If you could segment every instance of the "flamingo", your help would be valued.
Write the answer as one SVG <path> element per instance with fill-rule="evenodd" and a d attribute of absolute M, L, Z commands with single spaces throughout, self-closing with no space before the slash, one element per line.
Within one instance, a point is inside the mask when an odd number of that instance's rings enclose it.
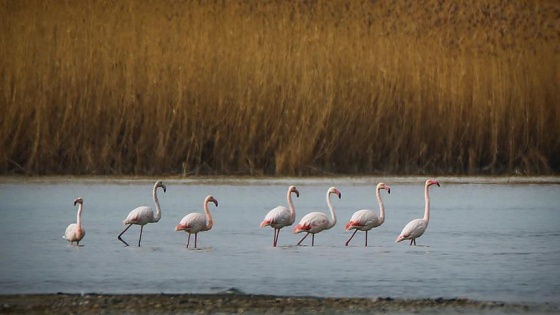
<path fill-rule="evenodd" d="M 327 204 L 331 213 L 332 220 L 329 220 L 325 214 L 321 212 L 312 212 L 304 216 L 301 220 L 299 224 L 295 227 L 293 231 L 295 234 L 303 232 L 308 232 L 296 245 L 300 245 L 306 237 L 310 234 L 312 234 L 312 246 L 314 246 L 314 235 L 324 230 L 332 228 L 336 223 L 336 217 L 330 198 L 330 194 L 336 194 L 341 199 L 341 193 L 338 189 L 334 187 L 330 187 L 327 192 L 326 195 Z"/>
<path fill-rule="evenodd" d="M 396 242 L 400 242 L 404 240 L 411 240 L 410 245 L 414 244 L 416 247 L 416 238 L 421 237 L 426 230 L 429 222 L 430 208 L 429 187 L 434 184 L 440 187 L 440 183 L 436 180 L 432 180 L 428 179 L 425 183 L 425 211 L 423 219 L 416 219 L 409 222 L 403 229 L 399 236 L 397 237 Z"/>
<path fill-rule="evenodd" d="M 83 207 L 83 200 L 81 197 L 74 200 L 74 206 L 79 203 L 77 214 L 77 222 L 69 225 L 66 229 L 65 234 L 63 238 L 70 242 L 71 245 L 75 241 L 77 246 L 81 240 L 82 240 L 86 233 L 84 229 L 81 224 L 81 218 Z"/>
<path fill-rule="evenodd" d="M 299 199 L 299 192 L 295 186 L 289 186 L 287 193 L 287 198 L 289 209 L 283 206 L 279 206 L 269 211 L 260 225 L 261 228 L 266 226 L 270 226 L 274 228 L 273 247 L 277 246 L 278 237 L 280 232 L 280 229 L 286 226 L 290 226 L 294 223 L 295 219 L 295 211 L 291 197 L 291 193 L 295 193 Z"/>
<path fill-rule="evenodd" d="M 160 187 L 163 189 L 164 193 L 166 192 L 166 186 L 160 181 L 156 181 L 153 187 L 153 199 L 155 203 L 156 209 L 155 215 L 152 208 L 148 206 L 141 206 L 134 209 L 130 212 L 124 222 L 125 225 L 129 225 L 118 235 L 118 239 L 123 242 L 126 246 L 130 245 L 120 237 L 133 225 L 140 225 L 141 227 L 139 239 L 138 243 L 138 247 L 140 247 L 142 234 L 143 230 L 143 226 L 149 223 L 156 223 L 160 220 L 161 216 L 161 208 L 157 196 L 157 188 Z"/>
<path fill-rule="evenodd" d="M 347 247 L 358 230 L 361 231 L 365 231 L 365 245 L 367 248 L 368 231 L 383 224 L 385 215 L 384 206 L 381 197 L 380 190 L 385 189 L 390 195 L 390 187 L 383 183 L 379 183 L 376 188 L 376 192 L 377 200 L 379 204 L 380 212 L 378 217 L 373 211 L 365 209 L 359 210 L 354 213 L 351 218 L 349 222 L 345 227 L 346 231 L 353 229 L 355 230 L 351 237 L 350 237 L 346 243 Z"/>
<path fill-rule="evenodd" d="M 208 206 L 208 202 L 213 202 L 217 208 L 218 204 L 218 200 L 209 194 L 205 199 L 203 204 L 204 210 L 206 217 L 200 213 L 192 213 L 185 215 L 177 226 L 176 225 L 175 231 L 184 231 L 189 233 L 187 242 L 186 247 L 188 248 L 189 246 L 191 234 L 195 234 L 195 241 L 194 248 L 197 248 L 197 236 L 198 232 L 210 230 L 213 226 L 213 222 Z"/>

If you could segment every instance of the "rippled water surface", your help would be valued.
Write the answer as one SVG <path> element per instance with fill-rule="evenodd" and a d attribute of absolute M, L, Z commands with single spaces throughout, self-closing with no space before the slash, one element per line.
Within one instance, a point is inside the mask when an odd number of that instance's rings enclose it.
<path fill-rule="evenodd" d="M 0 179 L 0 241 L 1 247 L 0 294 L 19 293 L 93 292 L 102 293 L 212 293 L 234 290 L 255 294 L 360 297 L 426 298 L 449 297 L 536 303 L 560 304 L 560 185 L 557 179 L 514 182 L 476 178 L 439 178 L 442 187 L 431 187 L 431 219 L 427 232 L 417 240 L 418 246 L 394 242 L 404 225 L 411 220 L 423 216 L 424 207 L 423 178 L 341 178 L 297 179 L 224 179 L 164 180 L 168 193 L 158 192 L 163 214 L 159 223 L 145 225 L 141 247 L 125 247 L 117 238 L 128 212 L 139 205 L 153 205 L 151 194 L 153 180 L 91 179 L 49 179 L 43 180 Z M 278 248 L 272 248 L 273 229 L 258 227 L 268 210 L 278 205 L 286 205 L 286 189 L 291 184 L 298 186 L 300 198 L 294 198 L 297 223 L 308 211 L 327 211 L 325 195 L 327 189 L 334 184 L 342 193 L 342 199 L 332 198 L 338 221 L 334 228 L 316 235 L 314 248 L 307 239 L 304 246 L 294 246 L 303 234 L 293 235 L 290 228 L 281 230 Z M 386 209 L 386 222 L 369 233 L 369 247 L 364 247 L 364 233 L 358 233 L 348 248 L 343 245 L 351 234 L 343 229 L 354 211 L 365 207 L 378 212 L 373 185 L 380 179 L 391 186 L 391 194 L 382 193 Z M 186 233 L 173 231 L 175 226 L 188 212 L 202 212 L 202 201 L 208 193 L 219 199 L 219 207 L 210 206 L 214 219 L 214 229 L 199 234 L 197 250 L 185 248 Z M 87 232 L 80 247 L 72 246 L 61 238 L 67 225 L 75 221 L 77 207 L 73 207 L 73 200 L 80 195 L 84 200 L 83 224 Z M 132 245 L 137 243 L 140 228 L 134 225 L 123 237 Z"/>

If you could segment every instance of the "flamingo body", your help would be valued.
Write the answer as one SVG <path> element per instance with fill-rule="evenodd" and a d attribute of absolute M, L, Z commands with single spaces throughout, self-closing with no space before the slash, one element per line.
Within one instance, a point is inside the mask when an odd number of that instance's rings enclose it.
<path fill-rule="evenodd" d="M 80 226 L 79 226 L 75 223 L 71 223 L 67 228 L 63 237 L 63 238 L 72 243 L 75 242 L 78 244 L 82 240 L 86 233 L 84 229 Z"/>
<path fill-rule="evenodd" d="M 404 240 L 413 240 L 423 235 L 426 230 L 428 225 L 428 221 L 423 219 L 416 219 L 411 221 L 403 228 L 403 229 L 401 233 L 398 237 L 396 241 L 396 242 L 400 242 Z"/>
<path fill-rule="evenodd" d="M 383 222 L 379 218 L 373 211 L 365 209 L 361 209 L 363 210 L 356 211 L 353 215 L 350 220 L 347 224 L 345 228 L 347 230 L 355 229 L 361 231 L 368 231 L 376 227 L 380 226 Z"/>
<path fill-rule="evenodd" d="M 190 213 L 182 218 L 180 222 L 176 227 L 176 231 L 184 231 L 190 233 L 197 233 L 203 230 L 206 226 L 206 218 L 204 214 L 198 213 Z"/>
<path fill-rule="evenodd" d="M 154 212 L 152 208 L 148 206 L 141 206 L 132 210 L 124 221 L 125 225 L 131 224 L 140 225 L 146 225 L 146 224 L 159 221 L 154 220 Z"/>
<path fill-rule="evenodd" d="M 340 191 L 334 187 L 330 187 L 326 195 L 327 204 L 331 214 L 331 219 L 328 218 L 327 215 L 321 212 L 313 212 L 309 213 L 302 218 L 298 224 L 293 230 L 294 234 L 304 232 L 308 233 L 296 244 L 300 245 L 306 237 L 310 234 L 312 235 L 312 246 L 314 246 L 314 235 L 322 231 L 327 230 L 333 227 L 336 223 L 336 215 L 330 199 L 330 194 L 336 194 L 340 200 L 341 196 Z"/>
<path fill-rule="evenodd" d="M 295 210 L 291 196 L 291 193 L 295 193 L 299 199 L 299 192 L 295 186 L 289 186 L 287 193 L 287 199 L 289 208 L 283 206 L 279 206 L 269 211 L 260 225 L 261 228 L 266 226 L 270 226 L 274 229 L 273 246 L 276 247 L 277 245 L 278 237 L 281 229 L 286 226 L 290 226 L 294 223 L 295 219 Z"/>
<path fill-rule="evenodd" d="M 212 202 L 218 207 L 218 200 L 213 197 L 213 196 L 209 195 L 205 198 L 203 206 L 205 214 L 199 213 L 190 213 L 184 216 L 180 222 L 175 229 L 177 231 L 184 231 L 188 233 L 188 237 L 186 246 L 188 249 L 190 242 L 190 238 L 193 233 L 195 236 L 195 241 L 194 248 L 197 248 L 197 236 L 199 232 L 204 231 L 209 231 L 213 226 L 213 220 L 208 207 L 208 202 Z"/>
<path fill-rule="evenodd" d="M 428 226 L 430 214 L 430 206 L 429 187 L 433 185 L 440 187 L 440 183 L 436 180 L 432 180 L 428 179 L 425 183 L 425 210 L 424 217 L 420 219 L 415 219 L 409 222 L 403 229 L 399 236 L 397 237 L 396 242 L 400 242 L 404 240 L 410 240 L 410 245 L 416 245 L 416 238 L 422 236 L 426 230 Z"/>
<path fill-rule="evenodd" d="M 329 228 L 329 219 L 324 213 L 320 212 L 311 212 L 306 215 L 302 218 L 300 222 L 294 229 L 294 233 L 308 232 L 314 234 L 318 233 Z"/>
<path fill-rule="evenodd" d="M 66 229 L 63 238 L 70 242 L 72 245 L 75 241 L 77 246 L 79 243 L 82 240 L 86 233 L 84 229 L 81 224 L 81 216 L 83 208 L 83 198 L 77 198 L 74 202 L 74 206 L 79 203 L 77 214 L 77 222 L 70 224 Z"/>
<path fill-rule="evenodd" d="M 291 220 L 290 210 L 283 206 L 278 206 L 270 211 L 265 217 L 260 226 L 260 227 L 271 226 L 272 228 L 279 229 L 289 225 L 293 224 L 293 220 Z"/>

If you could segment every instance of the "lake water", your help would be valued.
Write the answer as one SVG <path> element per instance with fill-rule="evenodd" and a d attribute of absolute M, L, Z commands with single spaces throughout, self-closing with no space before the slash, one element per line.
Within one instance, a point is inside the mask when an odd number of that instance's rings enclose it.
<path fill-rule="evenodd" d="M 404 178 L 347 178 L 217 179 L 163 179 L 168 193 L 157 190 L 163 213 L 159 223 L 145 225 L 141 247 L 125 247 L 117 238 L 128 212 L 139 205 L 153 205 L 151 194 L 154 179 L 58 178 L 34 179 L 0 178 L 0 241 L 1 247 L 0 294 L 25 293 L 217 293 L 232 290 L 252 294 L 328 296 L 336 297 L 451 298 L 455 297 L 495 301 L 560 304 L 560 178 L 438 178 L 442 187 L 431 186 L 431 219 L 427 232 L 417 240 L 418 246 L 409 246 L 407 242 L 395 243 L 395 239 L 407 222 L 423 216 L 424 202 L 423 184 L 426 178 L 408 177 Z M 286 205 L 286 189 L 291 184 L 298 186 L 301 198 L 294 198 L 297 223 L 307 212 L 328 211 L 325 200 L 326 189 L 334 185 L 342 192 L 342 199 L 331 199 L 339 220 L 333 229 L 315 235 L 315 247 L 310 247 L 311 236 L 303 243 L 307 246 L 294 246 L 304 234 L 294 235 L 288 227 L 281 231 L 277 248 L 272 247 L 273 229 L 258 226 L 268 211 L 278 205 Z M 385 223 L 369 233 L 369 247 L 364 247 L 364 234 L 359 231 L 348 248 L 343 245 L 351 234 L 343 229 L 354 211 L 365 207 L 378 212 L 374 189 L 376 183 L 381 180 L 391 186 L 391 194 L 381 191 L 387 212 Z M 197 250 L 185 248 L 187 233 L 174 231 L 175 225 L 189 212 L 202 212 L 202 201 L 208 193 L 219 199 L 219 207 L 210 206 L 214 221 L 214 229 L 199 234 Z M 83 224 L 87 232 L 79 247 L 70 245 L 61 238 L 68 224 L 75 221 L 77 208 L 72 205 L 76 196 L 84 199 Z M 123 236 L 132 246 L 138 242 L 139 226 L 134 226 Z"/>

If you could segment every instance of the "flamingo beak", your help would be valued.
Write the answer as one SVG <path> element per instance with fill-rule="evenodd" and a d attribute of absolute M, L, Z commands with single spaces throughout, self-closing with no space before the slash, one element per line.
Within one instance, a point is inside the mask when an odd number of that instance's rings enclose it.
<path fill-rule="evenodd" d="M 216 206 L 217 208 L 218 206 L 218 200 L 214 199 L 212 200 L 213 202 Z"/>
<path fill-rule="evenodd" d="M 391 191 L 389 187 L 386 187 L 388 193 L 389 195 Z"/>
<path fill-rule="evenodd" d="M 299 198 L 299 191 L 297 190 L 293 191 L 296 193 L 296 197 Z"/>
<path fill-rule="evenodd" d="M 161 187 L 163 188 L 164 194 L 166 191 L 166 186 L 162 184 L 162 186 Z"/>
<path fill-rule="evenodd" d="M 440 183 L 436 181 L 437 186 L 440 187 Z"/>
<path fill-rule="evenodd" d="M 76 200 L 74 201 L 74 205 L 75 207 L 78 202 L 78 200 Z"/>

